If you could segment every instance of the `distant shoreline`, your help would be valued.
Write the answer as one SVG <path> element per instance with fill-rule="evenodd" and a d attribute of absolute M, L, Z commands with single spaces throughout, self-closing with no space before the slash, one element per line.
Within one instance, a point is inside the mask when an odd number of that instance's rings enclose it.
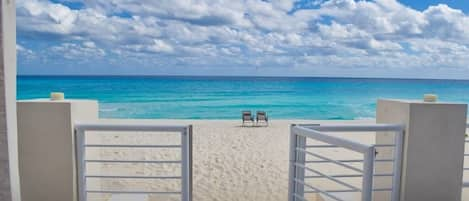
<path fill-rule="evenodd" d="M 17 75 L 18 78 L 37 77 L 46 78 L 48 77 L 52 78 L 56 77 L 67 78 L 67 77 L 74 78 L 72 77 L 83 78 L 89 77 L 92 78 L 97 78 L 101 77 L 108 78 L 121 78 L 125 77 L 130 78 L 185 78 L 213 79 L 228 79 L 237 80 L 258 78 L 259 79 L 268 79 L 277 80 L 286 79 L 299 80 L 320 79 L 341 80 L 339 79 L 348 80 L 387 80 L 399 80 L 422 81 L 469 81 L 469 79 L 453 79 L 431 78 L 411 78 L 381 77 L 351 77 L 343 76 L 345 77 L 336 76 L 338 77 L 318 76 L 255 76 L 245 75 L 241 76 L 233 75 L 234 76 L 226 75 L 100 75 L 96 74 L 84 75 L 57 75 L 28 74 L 24 75 Z"/>

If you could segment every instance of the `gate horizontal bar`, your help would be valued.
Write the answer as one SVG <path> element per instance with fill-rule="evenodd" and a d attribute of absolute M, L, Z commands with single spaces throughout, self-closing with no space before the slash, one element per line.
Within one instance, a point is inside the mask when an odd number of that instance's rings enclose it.
<path fill-rule="evenodd" d="M 326 157 L 313 153 L 310 152 L 300 148 L 298 148 L 295 150 L 302 152 L 303 152 L 309 155 L 319 158 L 323 160 L 328 161 L 337 165 L 353 170 L 360 173 L 364 172 L 360 169 L 352 166 L 330 158 Z"/>
<path fill-rule="evenodd" d="M 189 126 L 170 126 L 162 125 L 140 124 L 131 124 L 109 123 L 86 123 L 78 122 L 74 125 L 76 130 L 97 131 L 135 131 L 158 132 L 184 132 L 187 128 Z"/>
<path fill-rule="evenodd" d="M 360 189 L 356 187 L 347 183 L 337 179 L 333 177 L 331 177 L 325 174 L 321 173 L 321 172 L 314 169 L 310 168 L 298 163 L 295 163 L 295 166 L 300 167 L 304 169 L 319 175 L 330 180 L 340 184 L 354 190 L 358 190 Z"/>
<path fill-rule="evenodd" d="M 329 132 L 371 132 L 388 131 L 392 131 L 397 132 L 402 131 L 404 130 L 404 126 L 400 124 L 371 124 L 369 125 L 331 125 L 309 126 L 304 126 L 304 127 L 318 131 Z"/>
<path fill-rule="evenodd" d="M 345 201 L 332 194 L 326 191 L 324 191 L 318 188 L 312 186 L 303 182 L 303 181 L 296 179 L 293 180 L 296 182 L 302 184 L 302 185 L 307 187 L 313 190 L 317 191 L 322 194 L 337 201 Z"/>
<path fill-rule="evenodd" d="M 96 178 L 113 179 L 180 179 L 183 177 L 177 176 L 128 176 L 110 175 L 87 175 L 84 177 L 89 178 Z"/>
<path fill-rule="evenodd" d="M 292 132 L 293 132 L 298 135 L 310 138 L 321 141 L 326 143 L 335 145 L 339 146 L 358 152 L 362 153 L 366 153 L 366 152 L 370 146 L 360 143 L 341 138 L 333 136 L 310 129 L 302 127 L 298 127 L 294 126 L 296 127 L 292 127 Z"/>
<path fill-rule="evenodd" d="M 335 160 L 342 163 L 359 163 L 364 162 L 364 160 Z M 305 161 L 305 163 L 331 163 L 330 161 L 324 160 L 316 160 L 312 161 Z M 392 162 L 395 160 L 391 159 L 379 159 L 375 160 L 375 162 Z"/>
<path fill-rule="evenodd" d="M 111 194 L 181 194 L 181 192 L 168 192 L 150 191 L 124 191 L 102 190 L 88 190 L 85 192 L 90 193 L 94 193 Z"/>
<path fill-rule="evenodd" d="M 183 161 L 163 161 L 145 160 L 85 160 L 85 162 L 92 163 L 180 163 Z"/>
<path fill-rule="evenodd" d="M 336 178 L 340 178 L 355 177 L 361 177 L 364 175 L 360 174 L 338 174 L 336 175 L 328 175 L 328 176 Z M 387 177 L 394 176 L 394 174 L 375 174 L 372 176 L 377 177 Z M 315 176 L 306 176 L 303 178 L 323 178 L 322 176 L 318 176 L 314 175 Z"/>
<path fill-rule="evenodd" d="M 342 147 L 334 145 L 307 145 L 306 148 L 342 148 Z M 378 147 L 395 147 L 395 144 L 376 144 L 373 146 Z"/>
<path fill-rule="evenodd" d="M 179 148 L 182 146 L 180 145 L 120 145 L 102 144 L 86 144 L 85 147 L 94 148 Z"/>

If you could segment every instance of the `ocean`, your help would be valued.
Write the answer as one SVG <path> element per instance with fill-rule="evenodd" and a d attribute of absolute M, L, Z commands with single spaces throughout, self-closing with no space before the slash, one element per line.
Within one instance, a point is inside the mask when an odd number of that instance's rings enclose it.
<path fill-rule="evenodd" d="M 266 111 L 271 119 L 300 119 L 345 120 L 374 118 L 377 98 L 404 99 L 422 99 L 424 93 L 436 93 L 441 101 L 469 103 L 469 81 L 460 80 L 384 79 L 340 78 L 246 77 L 192 77 L 170 76 L 18 76 L 17 85 L 17 99 L 48 98 L 50 92 L 57 91 L 64 92 L 66 97 L 70 99 L 94 99 L 100 101 L 100 118 L 134 118 L 157 119 L 239 119 L 242 110 L 250 110 L 254 113 L 258 110 Z"/>

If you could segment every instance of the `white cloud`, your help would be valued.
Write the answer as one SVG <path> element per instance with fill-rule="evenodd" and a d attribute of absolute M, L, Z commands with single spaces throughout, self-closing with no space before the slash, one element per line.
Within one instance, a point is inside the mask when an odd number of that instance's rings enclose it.
<path fill-rule="evenodd" d="M 326 25 L 320 24 L 318 25 L 319 29 L 319 32 L 323 38 L 334 40 L 341 39 L 352 39 L 363 38 L 367 38 L 371 37 L 368 33 L 364 31 L 357 28 L 357 27 L 352 24 L 346 24 L 344 25 L 336 23 L 338 22 L 333 21 L 331 25 Z"/>
<path fill-rule="evenodd" d="M 31 60 L 36 58 L 36 55 L 34 51 L 30 49 L 26 48 L 19 44 L 16 44 L 16 46 L 17 54 L 23 58 L 27 60 Z"/>
<path fill-rule="evenodd" d="M 87 48 L 96 48 L 96 44 L 94 42 L 90 41 L 85 41 L 84 43 L 83 41 L 83 46 Z"/>
<path fill-rule="evenodd" d="M 438 37 L 439 39 L 453 41 L 459 41 L 469 45 L 469 16 L 465 15 L 462 11 L 453 9 L 443 4 L 441 4 L 436 6 L 432 6 L 423 12 L 425 18 L 428 22 L 425 27 L 425 37 Z"/>
<path fill-rule="evenodd" d="M 27 49 L 22 46 L 18 44 L 16 44 L 16 50 L 20 52 L 25 51 L 27 51 L 25 50 Z"/>
<path fill-rule="evenodd" d="M 73 60 L 85 60 L 94 59 L 98 58 L 103 57 L 107 54 L 106 53 L 103 49 L 98 48 L 92 44 L 95 44 L 91 42 L 86 42 L 81 45 L 80 44 L 68 43 L 64 43 L 58 46 L 53 46 L 48 50 L 49 54 L 53 56 L 53 57 L 62 58 Z"/>
<path fill-rule="evenodd" d="M 173 47 L 170 45 L 161 40 L 154 39 L 153 44 L 147 49 L 149 50 L 156 53 L 164 52 L 169 53 L 173 52 Z"/>
<path fill-rule="evenodd" d="M 31 1 L 18 1 L 17 9 L 18 15 L 17 23 L 20 30 L 43 33 L 62 34 L 70 34 L 75 24 L 74 24 L 77 19 L 78 13 L 71 10 L 67 7 L 60 4 L 53 4 L 49 2 L 43 1 L 38 1 L 35 0 Z"/>
<path fill-rule="evenodd" d="M 445 66 L 461 68 L 467 68 L 469 61 L 462 55 L 469 55 L 469 16 L 461 11 L 442 4 L 420 11 L 409 8 L 394 0 L 359 1 L 347 0 L 311 1 L 311 5 L 315 9 L 303 9 L 298 7 L 293 0 L 276 0 L 266 1 L 254 0 L 236 1 L 214 0 L 179 1 L 167 0 L 156 1 L 150 0 L 121 0 L 105 1 L 89 0 L 85 1 L 65 0 L 61 1 L 84 3 L 84 8 L 73 9 L 59 3 L 54 3 L 47 0 L 17 0 L 17 7 L 19 40 L 25 40 L 21 49 L 28 47 L 35 52 L 42 52 L 29 46 L 28 41 L 41 44 L 54 53 L 63 53 L 63 57 L 69 60 L 89 57 L 98 58 L 110 64 L 117 58 L 134 62 L 138 65 L 144 63 L 153 62 L 155 68 L 171 64 L 190 67 L 207 65 L 238 66 L 260 66 L 311 69 L 311 73 L 320 66 L 343 67 L 349 69 L 354 67 L 383 68 L 406 68 Z"/>

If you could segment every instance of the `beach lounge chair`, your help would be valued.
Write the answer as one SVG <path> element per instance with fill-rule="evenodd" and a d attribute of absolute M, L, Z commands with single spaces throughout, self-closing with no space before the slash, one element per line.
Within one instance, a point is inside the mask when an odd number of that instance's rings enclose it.
<path fill-rule="evenodd" d="M 242 124 L 244 127 L 245 122 L 252 122 L 250 123 L 254 124 L 254 119 L 251 113 L 251 111 L 243 111 L 242 114 Z"/>
<path fill-rule="evenodd" d="M 268 124 L 268 117 L 266 113 L 267 112 L 261 111 L 257 111 L 256 118 L 256 124 L 258 124 L 260 122 L 265 122 L 267 126 Z"/>

